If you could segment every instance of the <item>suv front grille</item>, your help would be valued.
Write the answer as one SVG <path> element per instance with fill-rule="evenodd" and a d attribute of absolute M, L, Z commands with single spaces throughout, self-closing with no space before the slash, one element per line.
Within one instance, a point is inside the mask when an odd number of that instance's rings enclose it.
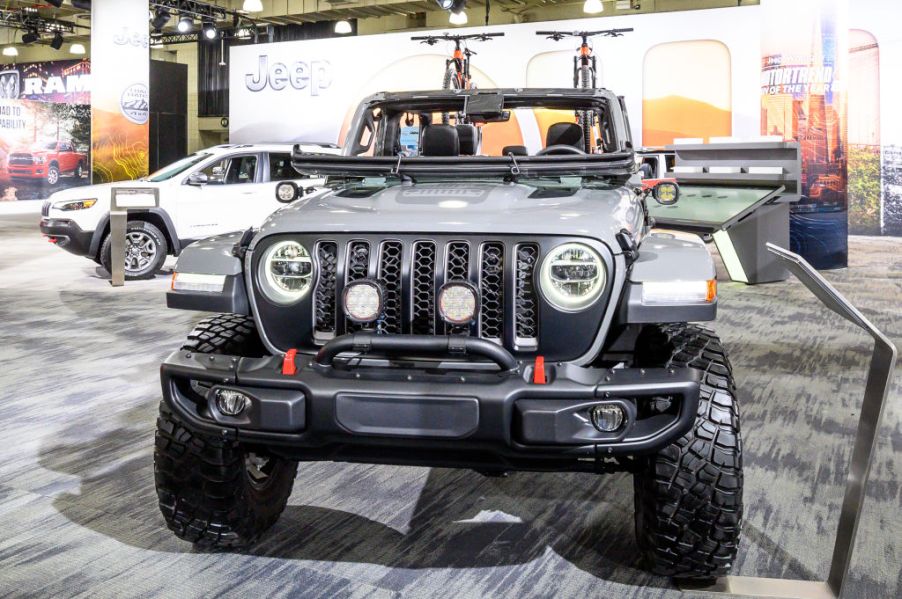
<path fill-rule="evenodd" d="M 34 164 L 34 160 L 32 154 L 18 154 L 14 153 L 9 155 L 8 162 L 9 165 L 19 165 L 23 166 L 30 165 Z"/>
<path fill-rule="evenodd" d="M 319 274 L 313 297 L 314 341 L 321 344 L 338 335 L 368 329 L 380 334 L 442 334 L 475 335 L 500 343 L 515 338 L 513 350 L 530 351 L 536 349 L 538 337 L 538 300 L 533 280 L 539 249 L 536 243 L 515 243 L 493 240 L 470 242 L 457 239 L 355 239 L 339 240 L 324 239 L 315 244 Z M 342 312 L 340 297 L 345 284 L 367 278 L 377 280 L 382 288 L 384 307 L 382 317 L 375 323 L 367 325 L 350 322 Z M 439 317 L 436 306 L 438 291 L 448 282 L 467 282 L 477 289 L 480 297 L 479 313 L 473 326 L 447 326 Z M 508 264 L 509 256 L 516 256 L 514 263 Z"/>

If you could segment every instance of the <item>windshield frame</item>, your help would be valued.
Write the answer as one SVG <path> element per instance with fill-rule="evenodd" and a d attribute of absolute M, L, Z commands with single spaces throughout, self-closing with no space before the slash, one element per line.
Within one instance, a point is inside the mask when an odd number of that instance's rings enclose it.
<path fill-rule="evenodd" d="M 168 181 L 183 174 L 190 169 L 201 164 L 210 158 L 216 155 L 209 152 L 200 151 L 192 154 L 161 168 L 147 176 L 143 181 L 158 183 Z"/>
<path fill-rule="evenodd" d="M 633 174 L 636 168 L 631 140 L 619 98 L 608 90 L 600 89 L 525 89 L 448 90 L 375 94 L 362 102 L 355 113 L 341 156 L 327 156 L 304 152 L 296 145 L 293 152 L 293 166 L 301 173 L 314 176 L 327 176 L 331 179 L 350 179 L 378 176 L 390 176 L 414 179 L 419 176 L 480 177 L 506 177 L 512 179 L 555 176 L 604 177 L 627 178 Z M 356 135 L 372 125 L 373 109 L 384 109 L 389 112 L 435 110 L 462 105 L 467 97 L 481 94 L 503 94 L 505 109 L 545 107 L 575 109 L 595 107 L 605 111 L 611 122 L 613 136 L 612 151 L 599 154 L 560 154 L 517 156 L 453 156 L 449 157 L 388 155 L 367 156 L 353 154 Z M 376 138 L 375 143 L 385 142 Z"/>

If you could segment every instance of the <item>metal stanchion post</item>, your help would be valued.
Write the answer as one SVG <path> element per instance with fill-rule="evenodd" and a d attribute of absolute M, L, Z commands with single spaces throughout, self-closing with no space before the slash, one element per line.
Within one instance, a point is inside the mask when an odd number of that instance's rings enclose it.
<path fill-rule="evenodd" d="M 111 189 L 110 231 L 111 241 L 111 285 L 115 287 L 123 286 L 125 279 L 125 265 L 127 246 L 127 222 L 129 209 L 151 209 L 159 206 L 159 190 L 154 188 L 128 188 L 123 187 Z"/>
<path fill-rule="evenodd" d="M 874 347 L 868 371 L 863 402 L 855 439 L 828 577 L 826 581 L 812 581 L 736 576 L 720 577 L 712 586 L 690 588 L 711 593 L 748 595 L 758 597 L 805 599 L 833 599 L 845 597 L 845 585 L 850 565 L 881 417 L 891 381 L 896 358 L 896 349 L 889 339 L 870 322 L 842 295 L 799 255 L 767 242 L 767 249 L 815 295 L 825 306 L 871 335 L 874 340 Z"/>

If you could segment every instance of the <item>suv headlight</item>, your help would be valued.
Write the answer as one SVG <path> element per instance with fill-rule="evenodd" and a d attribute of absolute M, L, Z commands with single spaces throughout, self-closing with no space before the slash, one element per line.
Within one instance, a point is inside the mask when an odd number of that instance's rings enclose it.
<path fill-rule="evenodd" d="M 599 254 L 589 246 L 581 243 L 567 243 L 556 247 L 544 258 L 540 273 L 540 281 L 541 289 L 546 300 L 557 308 L 563 311 L 577 311 L 585 309 L 598 299 L 604 288 L 606 278 L 604 262 Z"/>
<path fill-rule="evenodd" d="M 84 200 L 79 200 L 62 202 L 54 205 L 54 208 L 63 211 L 70 211 L 86 209 L 91 207 L 97 203 L 97 199 L 86 199 Z"/>
<path fill-rule="evenodd" d="M 34 162 L 37 164 L 43 164 L 46 162 L 46 158 L 42 156 L 36 156 L 38 157 L 34 157 Z"/>
<path fill-rule="evenodd" d="M 289 304 L 299 300 L 312 288 L 312 279 L 313 269 L 312 260 L 309 253 L 305 247 L 294 241 L 283 241 L 274 244 L 265 251 L 258 268 L 260 285 L 266 296 L 272 301 L 279 304 Z"/>

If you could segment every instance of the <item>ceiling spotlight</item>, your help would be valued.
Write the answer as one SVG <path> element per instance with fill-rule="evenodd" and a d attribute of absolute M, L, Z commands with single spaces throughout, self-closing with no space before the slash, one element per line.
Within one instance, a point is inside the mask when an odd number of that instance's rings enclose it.
<path fill-rule="evenodd" d="M 15 46 L 7 46 L 3 48 L 2 53 L 3 56 L 14 57 L 18 56 L 19 52 Z"/>
<path fill-rule="evenodd" d="M 155 12 L 154 16 L 151 21 L 151 24 L 154 30 L 159 31 L 163 29 L 171 18 L 171 14 L 168 9 L 162 8 L 158 8 Z"/>
<path fill-rule="evenodd" d="M 350 22 L 346 20 L 340 20 L 335 23 L 334 29 L 334 33 L 344 35 L 352 33 L 352 28 Z"/>
<path fill-rule="evenodd" d="M 449 16 L 449 22 L 454 25 L 463 25 L 467 24 L 468 20 L 467 15 L 465 11 L 458 12 L 460 13 L 451 12 Z"/>
<path fill-rule="evenodd" d="M 194 22 L 191 16 L 187 15 L 182 15 L 179 19 L 177 29 L 180 33 L 187 33 L 191 31 L 194 27 Z"/>
<path fill-rule="evenodd" d="M 63 47 L 64 40 L 63 36 L 60 31 L 55 32 L 51 42 L 50 43 L 51 48 L 55 50 L 59 50 Z"/>
<path fill-rule="evenodd" d="M 248 13 L 257 12 L 262 12 L 263 10 L 262 0 L 244 0 L 243 5 L 243 11 Z"/>
<path fill-rule="evenodd" d="M 591 14 L 598 14 L 603 12 L 604 8 L 602 0 L 585 0 L 583 7 L 584 13 Z"/>
<path fill-rule="evenodd" d="M 84 45 L 80 43 L 74 43 L 70 46 L 69 53 L 75 55 L 82 55 L 86 54 L 86 49 Z"/>
<path fill-rule="evenodd" d="M 215 26 L 212 22 L 205 22 L 202 27 L 203 35 L 206 39 L 211 40 L 215 40 L 218 34 L 217 30 Z"/>
<path fill-rule="evenodd" d="M 22 35 L 22 42 L 25 44 L 30 44 L 38 40 L 39 36 L 36 30 L 30 30 Z"/>
<path fill-rule="evenodd" d="M 435 0 L 439 7 L 444 10 L 448 10 L 457 13 L 462 12 L 465 8 L 466 4 L 466 0 Z"/>

